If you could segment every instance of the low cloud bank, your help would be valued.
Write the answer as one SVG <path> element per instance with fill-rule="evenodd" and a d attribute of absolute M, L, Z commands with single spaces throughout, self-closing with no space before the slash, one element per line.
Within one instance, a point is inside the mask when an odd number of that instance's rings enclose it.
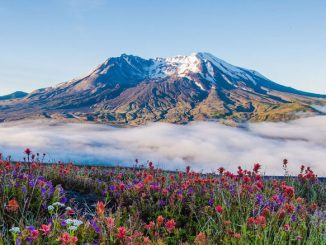
<path fill-rule="evenodd" d="M 263 171 L 270 175 L 283 175 L 282 162 L 283 158 L 288 158 L 290 172 L 294 174 L 298 173 L 301 164 L 311 166 L 319 176 L 326 176 L 326 116 L 321 116 L 301 119 L 286 123 L 263 123 L 249 124 L 242 128 L 234 128 L 211 122 L 195 122 L 188 125 L 176 125 L 160 123 L 155 123 L 145 126 L 134 128 L 118 128 L 102 125 L 78 124 L 68 124 L 43 121 L 30 121 L 0 124 L 0 151 L 5 155 L 12 155 L 14 159 L 21 160 L 23 156 L 22 151 L 29 146 L 34 152 L 47 153 L 47 161 L 58 160 L 80 162 L 78 163 L 131 166 L 136 158 L 143 162 L 150 160 L 162 168 L 169 169 L 184 169 L 186 165 L 190 165 L 197 170 L 207 172 L 214 170 L 221 166 L 233 171 L 240 165 L 249 168 L 256 162 L 263 164 Z"/>

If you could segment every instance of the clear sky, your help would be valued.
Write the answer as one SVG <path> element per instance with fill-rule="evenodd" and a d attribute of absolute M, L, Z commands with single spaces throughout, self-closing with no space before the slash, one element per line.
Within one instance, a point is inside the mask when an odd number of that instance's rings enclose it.
<path fill-rule="evenodd" d="M 320 0 L 188 0 L 73 0 L 0 0 L 0 95 L 19 90 L 28 91 L 66 81 L 86 73 L 110 56 L 116 56 L 125 53 L 148 57 L 164 57 L 201 51 L 207 51 L 235 65 L 257 70 L 274 81 L 303 90 L 326 94 L 326 0 Z"/>

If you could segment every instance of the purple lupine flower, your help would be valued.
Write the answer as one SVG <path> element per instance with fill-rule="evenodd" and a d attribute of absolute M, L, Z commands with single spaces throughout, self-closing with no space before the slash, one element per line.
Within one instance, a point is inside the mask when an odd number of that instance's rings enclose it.
<path fill-rule="evenodd" d="M 15 169 L 12 174 L 13 178 L 17 178 L 18 173 L 17 172 Z"/>
<path fill-rule="evenodd" d="M 35 185 L 36 184 L 34 179 L 30 179 L 29 183 L 29 187 L 33 188 Z"/>
<path fill-rule="evenodd" d="M 42 187 L 41 190 L 41 194 L 43 200 L 45 198 L 46 190 L 47 192 L 46 188 Z"/>
<path fill-rule="evenodd" d="M 26 228 L 30 231 L 36 230 L 35 229 L 35 227 L 33 226 L 29 226 Z"/>
<path fill-rule="evenodd" d="M 278 204 L 274 202 L 270 202 L 269 205 L 272 211 L 274 212 L 278 210 L 279 209 L 279 205 Z"/>
<path fill-rule="evenodd" d="M 47 202 L 45 200 L 42 204 L 43 208 L 46 209 L 47 207 Z"/>
<path fill-rule="evenodd" d="M 101 230 L 100 227 L 99 227 L 94 219 L 92 219 L 90 223 L 91 223 L 92 228 L 94 229 L 96 233 L 100 234 Z"/>
<path fill-rule="evenodd" d="M 151 190 L 158 191 L 160 189 L 160 185 L 157 183 L 152 183 L 150 186 Z"/>
<path fill-rule="evenodd" d="M 52 185 L 49 189 L 48 196 L 49 199 L 53 194 L 55 190 L 55 189 Z"/>
<path fill-rule="evenodd" d="M 211 207 L 214 203 L 214 199 L 215 198 L 211 197 L 208 202 L 208 203 Z"/>
<path fill-rule="evenodd" d="M 282 196 L 278 196 L 278 201 L 276 201 L 280 204 L 284 202 L 285 198 Z"/>
<path fill-rule="evenodd" d="M 64 204 L 67 202 L 67 198 L 64 196 L 60 198 L 60 202 Z"/>
<path fill-rule="evenodd" d="M 162 199 L 160 200 L 159 201 L 159 206 L 161 207 L 166 206 L 166 201 Z"/>
<path fill-rule="evenodd" d="M 111 185 L 110 187 L 110 191 L 113 192 L 115 192 L 115 188 L 116 189 L 114 185 Z"/>
<path fill-rule="evenodd" d="M 264 204 L 264 196 L 263 196 L 259 194 L 257 194 L 256 197 L 256 204 L 260 205 L 258 206 L 263 206 Z"/>
<path fill-rule="evenodd" d="M 230 185 L 229 188 L 230 193 L 234 195 L 236 194 L 236 185 Z"/>
<path fill-rule="evenodd" d="M 21 241 L 19 237 L 17 237 L 16 240 L 16 245 L 21 245 Z"/>
<path fill-rule="evenodd" d="M 43 176 L 39 176 L 38 179 L 39 180 L 44 181 L 42 182 L 46 182 L 45 178 Z"/>
<path fill-rule="evenodd" d="M 60 195 L 63 195 L 64 194 L 64 190 L 62 186 L 60 186 L 58 187 Z"/>
<path fill-rule="evenodd" d="M 295 208 L 295 212 L 297 212 L 301 209 L 301 205 L 299 205 Z"/>

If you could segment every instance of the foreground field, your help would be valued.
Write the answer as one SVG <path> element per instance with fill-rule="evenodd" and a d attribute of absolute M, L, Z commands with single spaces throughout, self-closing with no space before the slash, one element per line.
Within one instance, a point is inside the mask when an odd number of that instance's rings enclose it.
<path fill-rule="evenodd" d="M 326 198 L 325 183 L 320 182 L 310 168 L 302 166 L 298 176 L 294 178 L 287 175 L 287 160 L 283 161 L 284 178 L 278 179 L 266 178 L 260 175 L 260 164 L 255 164 L 252 170 L 244 170 L 239 166 L 238 172 L 233 174 L 221 168 L 217 169 L 216 173 L 204 174 L 194 172 L 188 167 L 182 172 L 168 172 L 154 167 L 150 161 L 146 167 L 141 165 L 136 161 L 133 168 L 125 168 L 83 167 L 71 164 L 42 164 L 43 156 L 35 155 L 27 148 L 25 161 L 14 163 L 0 155 L 1 192 L 0 207 L 0 244 L 180 244 L 325 244 Z"/>

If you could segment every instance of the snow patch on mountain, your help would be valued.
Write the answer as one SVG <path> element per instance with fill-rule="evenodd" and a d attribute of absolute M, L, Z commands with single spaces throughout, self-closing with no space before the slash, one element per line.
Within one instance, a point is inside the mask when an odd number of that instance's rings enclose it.
<path fill-rule="evenodd" d="M 202 90 L 205 91 L 205 90 L 201 83 L 200 83 L 196 81 L 195 80 L 195 84 Z"/>
<path fill-rule="evenodd" d="M 223 79 L 228 83 L 233 86 L 235 87 L 239 87 L 237 85 L 232 82 L 223 74 L 222 75 Z"/>
<path fill-rule="evenodd" d="M 213 65 L 212 67 L 211 63 L 207 63 L 206 66 L 208 72 L 210 76 L 214 78 L 215 75 Z"/>
<path fill-rule="evenodd" d="M 158 58 L 151 60 L 153 61 L 153 65 L 149 68 L 149 77 L 152 78 L 160 78 L 175 75 L 181 77 L 185 77 L 190 73 L 201 73 L 201 61 L 195 56 L 190 55 L 192 56 L 177 56 L 164 59 L 165 58 Z"/>

